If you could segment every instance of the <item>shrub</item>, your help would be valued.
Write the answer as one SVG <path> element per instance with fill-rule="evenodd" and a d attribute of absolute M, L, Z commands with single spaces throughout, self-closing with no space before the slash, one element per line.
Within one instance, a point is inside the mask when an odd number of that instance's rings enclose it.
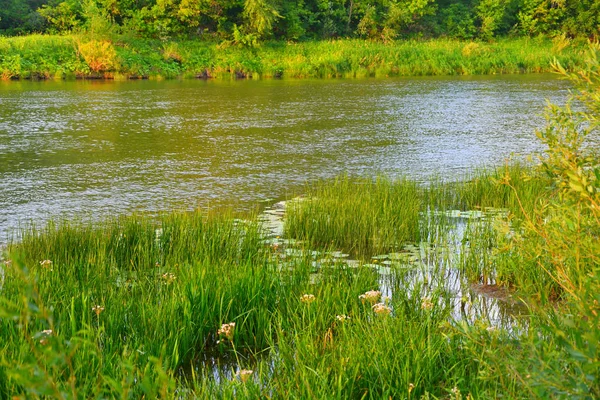
<path fill-rule="evenodd" d="M 111 42 L 107 41 L 99 41 L 94 40 L 84 43 L 78 43 L 78 51 L 89 67 L 92 72 L 103 72 L 118 70 L 119 64 L 116 52 Z"/>

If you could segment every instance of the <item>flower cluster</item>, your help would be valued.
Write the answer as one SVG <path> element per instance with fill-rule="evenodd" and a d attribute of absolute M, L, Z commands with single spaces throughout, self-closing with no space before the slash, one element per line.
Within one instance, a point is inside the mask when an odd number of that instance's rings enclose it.
<path fill-rule="evenodd" d="M 385 304 L 383 303 L 377 303 L 372 306 L 373 311 L 377 314 L 380 315 L 387 315 L 391 314 L 392 310 L 392 309 Z"/>
<path fill-rule="evenodd" d="M 372 304 L 374 304 L 378 302 L 381 296 L 381 291 L 372 290 L 368 291 L 363 294 L 359 296 L 359 298 L 363 303 L 367 301 Z"/>
<path fill-rule="evenodd" d="M 51 260 L 42 260 L 44 261 L 40 261 L 39 263 L 43 268 L 48 269 L 52 271 L 52 267 L 53 263 Z"/>
<path fill-rule="evenodd" d="M 424 310 L 429 311 L 433 309 L 434 305 L 430 298 L 428 297 L 423 297 L 422 299 L 421 308 Z"/>
<path fill-rule="evenodd" d="M 235 322 L 230 322 L 232 323 L 223 324 L 220 329 L 218 329 L 217 333 L 219 336 L 223 336 L 227 339 L 231 341 L 233 340 L 235 324 Z"/>
<path fill-rule="evenodd" d="M 170 273 L 164 273 L 162 276 L 163 280 L 168 284 L 170 284 L 174 282 L 177 278 L 175 274 L 168 272 Z"/>
<path fill-rule="evenodd" d="M 343 315 L 338 315 L 336 316 L 336 320 L 340 322 L 343 322 L 350 319 L 350 317 L 346 315 L 345 315 L 341 314 Z"/>
<path fill-rule="evenodd" d="M 315 296 L 311 294 L 303 294 L 300 299 L 302 303 L 310 304 L 316 300 Z"/>
<path fill-rule="evenodd" d="M 92 307 L 92 311 L 97 315 L 99 316 L 105 309 L 104 307 L 99 305 L 94 305 L 96 306 Z"/>
<path fill-rule="evenodd" d="M 456 386 L 451 390 L 451 393 L 456 397 L 454 398 L 458 399 L 462 398 L 460 389 Z"/>
<path fill-rule="evenodd" d="M 43 330 L 40 334 L 41 338 L 40 336 L 39 343 L 43 345 L 49 344 L 48 343 L 48 339 L 51 335 L 52 337 L 53 331 L 49 329 L 47 330 Z"/>
<path fill-rule="evenodd" d="M 255 371 L 251 370 L 241 369 L 243 370 L 238 371 L 237 376 L 239 376 L 240 380 L 244 383 L 248 380 L 253 373 Z"/>

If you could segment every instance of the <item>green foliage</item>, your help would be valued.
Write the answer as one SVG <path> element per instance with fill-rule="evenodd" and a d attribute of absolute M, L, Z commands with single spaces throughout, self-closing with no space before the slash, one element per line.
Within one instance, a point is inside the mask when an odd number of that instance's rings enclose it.
<path fill-rule="evenodd" d="M 498 251 L 493 261 L 498 278 L 515 286 L 528 303 L 531 316 L 518 337 L 518 341 L 487 353 L 486 370 L 517 380 L 530 392 L 528 397 L 588 399 L 600 397 L 600 385 L 597 378 L 600 367 L 599 357 L 600 273 L 600 167 L 596 151 L 587 144 L 598 133 L 600 112 L 600 47 L 591 44 L 585 67 L 575 73 L 569 73 L 557 64 L 557 72 L 570 81 L 576 90 L 564 106 L 549 104 L 547 112 L 547 125 L 537 135 L 547 148 L 541 158 L 540 170 L 546 174 L 550 184 L 533 209 L 525 212 L 518 228 L 500 226 Z M 463 332 L 467 344 L 477 340 L 476 330 L 466 326 Z M 514 179 L 507 175 L 501 182 L 514 190 L 517 196 L 522 196 L 522 189 L 515 188 Z M 472 353 L 480 355 L 482 350 L 472 345 Z"/>
<path fill-rule="evenodd" d="M 554 36 L 565 33 L 572 37 L 579 36 L 584 36 L 596 38 L 600 35 L 600 4 L 594 0 L 568 1 L 540 0 L 525 0 L 523 6 L 518 12 L 519 25 L 521 30 L 525 33 L 532 35 L 537 34 L 549 34 Z"/>
<path fill-rule="evenodd" d="M 472 9 L 463 3 L 454 3 L 445 8 L 441 9 L 439 15 L 440 20 L 438 24 L 439 33 L 451 37 L 455 37 L 461 39 L 469 39 L 474 38 L 477 32 L 475 22 L 475 15 Z"/>
<path fill-rule="evenodd" d="M 591 135 L 597 134 L 600 114 L 600 69 L 598 61 L 598 45 L 592 47 L 584 70 L 572 75 L 557 64 L 558 71 L 571 80 L 579 91 L 563 106 L 549 105 L 547 113 L 548 126 L 537 133 L 538 137 L 548 148 L 541 159 L 543 170 L 550 179 L 551 188 L 540 203 L 532 210 L 527 211 L 523 230 L 505 244 L 511 249 L 499 270 L 508 279 L 523 287 L 532 287 L 536 292 L 555 299 L 567 295 L 577 298 L 589 281 L 589 274 L 595 274 L 598 263 L 599 248 L 597 238 L 600 233 L 600 171 L 597 156 L 585 143 Z M 529 274 L 524 275 L 515 271 L 528 264 Z M 506 177 L 503 181 L 507 186 L 515 188 L 510 177 Z M 575 100 L 586 109 L 572 109 Z"/>
<path fill-rule="evenodd" d="M 541 34 L 555 36 L 564 33 L 571 37 L 598 37 L 600 22 L 600 4 L 595 0 L 568 1 L 544 0 L 305 0 L 298 1 L 284 0 L 124 0 L 5 0 L 6 4 L 0 11 L 0 33 L 19 34 L 34 32 L 66 33 L 78 28 L 98 24 L 98 17 L 108 21 L 123 32 L 156 39 L 203 37 L 240 41 L 240 36 L 255 36 L 247 41 L 264 40 L 273 37 L 279 39 L 322 39 L 360 36 L 387 42 L 402 37 L 442 36 L 461 39 L 479 38 L 489 40 L 510 34 L 535 35 Z"/>
<path fill-rule="evenodd" d="M 423 16 L 431 14 L 435 12 L 434 0 L 398 0 L 390 2 L 389 8 L 387 10 L 384 26 L 397 32 L 401 32 L 406 29 L 417 23 Z"/>
<path fill-rule="evenodd" d="M 247 25 L 252 33 L 256 33 L 259 38 L 264 38 L 270 36 L 272 33 L 273 27 L 276 22 L 281 16 L 274 6 L 269 0 L 244 0 L 244 10 L 243 15 L 247 21 Z"/>
<path fill-rule="evenodd" d="M 101 8 L 92 0 L 86 0 L 83 4 L 83 16 L 86 24 L 83 27 L 87 38 L 93 40 L 104 39 L 108 39 L 116 33 L 116 28 L 113 23 L 112 18 L 105 9 Z"/>
<path fill-rule="evenodd" d="M 581 48 L 568 40 L 560 46 L 549 40 L 514 39 L 488 43 L 474 42 L 467 43 L 455 40 L 401 41 L 386 44 L 380 41 L 344 40 L 296 43 L 266 42 L 260 43 L 257 35 L 245 32 L 235 26 L 233 40 L 221 43 L 191 40 L 171 41 L 140 39 L 124 36 L 108 38 L 111 34 L 94 34 L 98 39 L 90 40 L 90 34 L 71 36 L 34 36 L 0 39 L 0 77 L 5 79 L 18 78 L 42 78 L 84 76 L 100 71 L 101 75 L 109 78 L 118 74 L 125 77 L 155 77 L 204 76 L 228 78 L 239 76 L 250 76 L 262 78 L 287 76 L 295 78 L 318 77 L 359 77 L 518 73 L 551 71 L 552 60 L 556 58 L 569 70 L 582 62 Z M 80 46 L 89 47 L 82 52 Z M 95 47 L 86 43 L 96 43 Z M 108 32 L 112 29 L 109 23 Z"/>
<path fill-rule="evenodd" d="M 45 4 L 37 10 L 39 14 L 46 19 L 50 27 L 49 32 L 58 32 L 62 33 L 67 32 L 71 32 L 82 24 L 83 14 L 81 3 L 73 0 L 67 0 L 65 1 Z"/>
<path fill-rule="evenodd" d="M 43 0 L 30 0 L 26 1 L 20 0 L 4 0 L 0 9 L 0 34 L 4 33 L 16 35 L 34 32 L 41 32 L 45 27 L 44 20 L 40 15 L 36 13 L 36 9 L 43 3 Z"/>
<path fill-rule="evenodd" d="M 499 28 L 506 11 L 507 4 L 509 0 L 481 0 L 476 8 L 476 14 L 480 20 L 480 37 L 483 39 L 489 40 L 495 36 L 495 34 Z"/>

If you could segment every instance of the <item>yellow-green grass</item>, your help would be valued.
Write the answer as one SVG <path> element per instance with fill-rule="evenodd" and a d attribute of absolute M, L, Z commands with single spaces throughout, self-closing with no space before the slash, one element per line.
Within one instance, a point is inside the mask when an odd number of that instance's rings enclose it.
<path fill-rule="evenodd" d="M 256 48 L 245 48 L 197 40 L 177 40 L 166 42 L 156 40 L 121 37 L 97 39 L 81 36 L 30 35 L 22 37 L 0 38 L 0 78 L 5 79 L 32 79 L 88 77 L 121 79 L 146 77 L 152 78 L 203 77 L 229 78 L 236 77 L 269 78 L 277 77 L 296 78 L 370 77 L 441 75 L 461 75 L 550 72 L 555 58 L 564 66 L 570 69 L 582 64 L 584 47 L 578 44 L 559 46 L 548 39 L 537 38 L 501 39 L 494 42 L 468 42 L 448 39 L 395 41 L 387 43 L 350 39 L 293 43 L 281 42 L 267 42 Z"/>

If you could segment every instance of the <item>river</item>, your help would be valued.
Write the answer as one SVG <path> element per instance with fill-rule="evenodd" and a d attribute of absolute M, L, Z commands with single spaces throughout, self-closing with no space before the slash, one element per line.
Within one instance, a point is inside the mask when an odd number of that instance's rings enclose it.
<path fill-rule="evenodd" d="M 31 221 L 41 225 L 50 218 L 97 217 L 141 211 L 232 206 L 245 208 L 259 201 L 301 192 L 304 183 L 341 174 L 406 176 L 425 181 L 435 175 L 457 180 L 474 167 L 500 165 L 512 154 L 520 156 L 542 149 L 533 132 L 544 124 L 543 114 L 546 99 L 563 102 L 570 86 L 552 75 L 515 75 L 507 76 L 376 79 L 352 80 L 180 81 L 112 81 L 0 82 L 0 242 L 5 240 L 15 227 Z"/>

